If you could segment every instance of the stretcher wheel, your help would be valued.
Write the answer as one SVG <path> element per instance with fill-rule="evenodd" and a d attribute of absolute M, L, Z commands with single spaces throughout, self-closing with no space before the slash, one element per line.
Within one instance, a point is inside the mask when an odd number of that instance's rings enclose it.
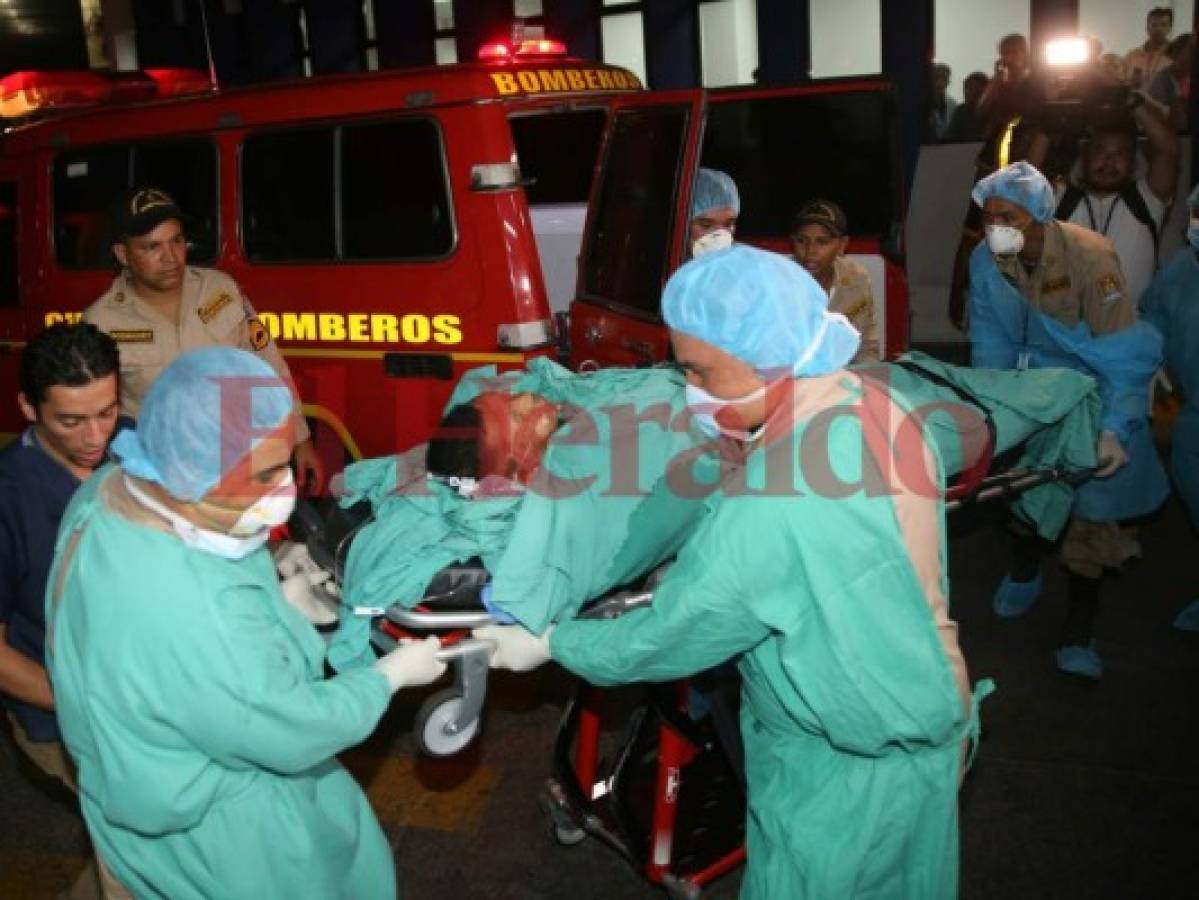
<path fill-rule="evenodd" d="M 541 798 L 541 805 L 549 817 L 552 834 L 559 845 L 567 847 L 578 845 L 587 837 L 587 832 L 574 821 L 567 812 L 560 807 L 550 796 L 543 794 Z"/>
<path fill-rule="evenodd" d="M 702 887 L 668 873 L 663 876 L 661 884 L 670 900 L 700 900 L 702 893 Z"/>
<path fill-rule="evenodd" d="M 447 757 L 455 754 L 467 746 L 478 733 L 480 722 L 476 719 L 456 733 L 446 729 L 456 720 L 463 701 L 463 696 L 451 687 L 437 692 L 428 697 L 419 710 L 416 719 L 416 736 L 419 749 L 425 754 L 435 757 Z"/>

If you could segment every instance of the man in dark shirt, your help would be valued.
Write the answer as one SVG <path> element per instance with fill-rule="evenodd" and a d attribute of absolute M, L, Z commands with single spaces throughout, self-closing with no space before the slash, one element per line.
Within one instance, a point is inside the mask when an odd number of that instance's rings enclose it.
<path fill-rule="evenodd" d="M 118 385 L 119 361 L 116 342 L 92 325 L 56 325 L 35 336 L 26 346 L 21 362 L 18 404 L 30 424 L 18 438 L 0 451 L 0 702 L 6 710 L 16 744 L 37 767 L 76 791 L 74 768 L 62 744 L 54 714 L 54 701 L 44 663 L 45 624 L 44 594 L 60 519 L 76 488 L 102 464 L 119 416 Z M 96 876 L 89 866 L 76 886 Z"/>

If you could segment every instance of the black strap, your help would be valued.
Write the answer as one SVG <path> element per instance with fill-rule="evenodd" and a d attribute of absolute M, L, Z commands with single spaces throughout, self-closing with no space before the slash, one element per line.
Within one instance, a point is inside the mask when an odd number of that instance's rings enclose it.
<path fill-rule="evenodd" d="M 1157 225 L 1136 182 L 1128 182 L 1121 189 L 1118 194 L 1134 217 L 1150 231 L 1154 248 L 1154 260 L 1156 265 L 1159 251 L 1159 237 Z M 1062 221 L 1069 221 L 1074 212 L 1085 197 L 1084 191 L 1076 185 L 1069 185 L 1063 193 L 1055 211 L 1055 218 Z"/>
<path fill-rule="evenodd" d="M 1064 191 L 1055 211 L 1055 218 L 1062 221 L 1069 221 L 1071 216 L 1082 200 L 1084 196 L 1084 192 L 1076 186 L 1071 184 Z"/>

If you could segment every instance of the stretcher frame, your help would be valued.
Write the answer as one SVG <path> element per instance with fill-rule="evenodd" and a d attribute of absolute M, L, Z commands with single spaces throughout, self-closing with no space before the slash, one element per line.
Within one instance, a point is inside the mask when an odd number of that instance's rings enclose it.
<path fill-rule="evenodd" d="M 553 749 L 553 771 L 541 799 L 558 842 L 569 847 L 592 835 L 617 851 L 672 898 L 696 900 L 706 886 L 744 863 L 747 855 L 742 841 L 696 867 L 681 872 L 673 856 L 679 824 L 681 784 L 684 771 L 703 754 L 722 751 L 710 738 L 700 735 L 686 713 L 689 679 L 663 686 L 654 699 L 660 723 L 657 732 L 657 766 L 648 834 L 634 834 L 615 817 L 602 815 L 596 803 L 616 793 L 616 779 L 631 748 L 631 743 L 618 756 L 606 778 L 600 775 L 601 714 L 598 689 L 581 680 L 578 692 L 564 710 Z M 442 611 L 433 608 L 440 598 L 436 594 L 412 609 L 394 603 L 382 611 L 372 630 L 372 643 L 381 653 L 391 651 L 401 639 L 437 634 L 444 645 L 438 656 L 454 671 L 454 685 L 430 695 L 416 717 L 416 736 L 423 753 L 444 757 L 459 752 L 478 735 L 485 700 L 492 643 L 468 637 L 470 630 L 496 622 L 486 609 Z M 946 492 L 946 511 L 995 500 L 1010 500 L 1031 489 L 1057 480 L 1076 485 L 1092 476 L 1095 469 L 1025 468 L 987 475 L 986 471 L 993 461 L 989 448 Z M 652 603 L 656 572 L 650 574 L 646 590 L 619 590 L 586 606 L 581 617 L 610 620 Z M 349 545 L 365 520 L 328 548 L 309 547 L 314 559 L 332 569 L 339 583 Z"/>

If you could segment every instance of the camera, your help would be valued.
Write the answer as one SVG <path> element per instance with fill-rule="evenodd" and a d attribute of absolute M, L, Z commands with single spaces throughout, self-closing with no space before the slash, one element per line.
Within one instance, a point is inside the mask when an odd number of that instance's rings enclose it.
<path fill-rule="evenodd" d="M 1083 38 L 1068 38 L 1049 42 L 1046 48 L 1046 98 L 1037 115 L 1038 123 L 1049 135 L 1078 137 L 1090 130 L 1136 130 L 1131 110 L 1140 99 L 1126 84 L 1113 82 L 1099 66 L 1094 43 Z"/>

